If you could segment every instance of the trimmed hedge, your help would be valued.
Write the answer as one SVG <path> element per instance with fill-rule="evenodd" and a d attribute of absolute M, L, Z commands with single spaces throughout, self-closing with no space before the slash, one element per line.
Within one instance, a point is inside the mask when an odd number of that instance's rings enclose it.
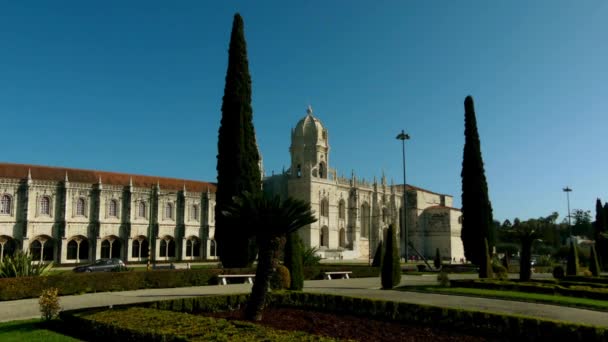
<path fill-rule="evenodd" d="M 236 268 L 232 269 L 202 269 L 180 270 L 159 270 L 144 272 L 110 272 L 88 273 L 67 273 L 48 276 L 9 278 L 0 278 L 0 301 L 14 300 L 39 297 L 43 290 L 50 287 L 59 288 L 59 296 L 97 292 L 122 291 L 152 288 L 165 288 L 199 286 L 217 284 L 217 275 L 224 274 L 255 274 L 255 268 Z M 366 266 L 340 266 L 330 265 L 328 266 L 316 266 L 304 268 L 305 279 L 322 279 L 324 271 L 352 270 L 352 277 L 377 277 L 380 269 Z"/>
<path fill-rule="evenodd" d="M 594 299 L 601 300 L 608 300 L 608 288 L 602 288 L 594 287 L 584 284 L 572 284 L 570 288 L 559 283 L 539 282 L 518 282 L 508 281 L 486 280 L 470 279 L 472 280 L 450 280 L 451 287 L 472 288 L 494 290 L 516 291 L 543 294 L 560 295 L 573 297 Z"/>
<path fill-rule="evenodd" d="M 509 315 L 404 303 L 322 294 L 299 292 L 275 292 L 269 298 L 270 305 L 277 306 L 303 308 L 339 314 L 349 314 L 381 320 L 440 327 L 469 334 L 506 339 L 532 341 L 554 340 L 584 341 L 608 341 L 608 329 L 598 327 L 546 320 L 522 316 Z M 120 308 L 135 306 L 196 314 L 200 312 L 233 310 L 246 303 L 248 295 L 228 295 L 226 296 L 210 296 L 160 301 L 159 302 L 114 306 Z M 78 317 L 85 312 L 98 312 L 99 308 L 61 312 L 60 317 L 73 327 L 81 326 Z"/>

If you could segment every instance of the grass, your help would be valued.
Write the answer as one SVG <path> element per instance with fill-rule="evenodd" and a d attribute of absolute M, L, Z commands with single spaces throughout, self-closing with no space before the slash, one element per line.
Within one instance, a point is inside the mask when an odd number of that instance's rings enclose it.
<path fill-rule="evenodd" d="M 5 342 L 37 341 L 59 342 L 70 341 L 80 341 L 78 340 L 44 328 L 40 319 L 35 320 L 16 321 L 0 323 L 0 341 Z"/>
<path fill-rule="evenodd" d="M 519 301 L 541 303 L 558 305 L 562 306 L 586 308 L 601 311 L 608 311 L 608 301 L 584 298 L 571 297 L 558 295 L 540 294 L 515 291 L 496 290 L 465 288 L 457 288 L 434 286 L 408 286 L 397 289 L 403 291 L 416 291 L 432 293 L 438 293 L 450 295 L 458 295 L 510 300 Z"/>

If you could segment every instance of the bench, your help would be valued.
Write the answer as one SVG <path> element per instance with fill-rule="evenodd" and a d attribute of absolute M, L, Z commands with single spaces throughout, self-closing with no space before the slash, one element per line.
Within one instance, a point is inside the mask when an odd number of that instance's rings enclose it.
<path fill-rule="evenodd" d="M 353 274 L 352 273 L 351 271 L 333 271 L 331 272 L 324 272 L 324 278 L 328 279 L 326 280 L 330 280 L 332 279 L 332 275 L 341 275 L 341 279 L 349 279 L 349 274 Z"/>
<path fill-rule="evenodd" d="M 219 285 L 227 285 L 227 281 L 226 278 L 246 278 L 246 282 L 250 284 L 253 284 L 253 279 L 255 278 L 255 274 L 225 274 L 223 275 L 218 275 Z"/>

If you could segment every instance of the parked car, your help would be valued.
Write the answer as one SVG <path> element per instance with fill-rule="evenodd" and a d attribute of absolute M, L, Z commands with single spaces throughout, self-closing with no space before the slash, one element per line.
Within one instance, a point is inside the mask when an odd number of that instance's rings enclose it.
<path fill-rule="evenodd" d="M 125 270 L 126 266 L 123 261 L 117 258 L 104 258 L 102 259 L 97 259 L 94 263 L 86 265 L 78 266 L 73 269 L 73 272 L 105 272 Z"/>

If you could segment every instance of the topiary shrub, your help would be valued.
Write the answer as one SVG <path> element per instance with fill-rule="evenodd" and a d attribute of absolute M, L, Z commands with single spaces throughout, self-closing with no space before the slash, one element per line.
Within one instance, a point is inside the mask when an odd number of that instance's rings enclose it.
<path fill-rule="evenodd" d="M 275 270 L 271 278 L 270 284 L 272 289 L 278 290 L 283 289 L 288 289 L 291 284 L 291 280 L 290 273 L 288 268 L 282 265 L 278 265 Z"/>
<path fill-rule="evenodd" d="M 492 266 L 492 270 L 494 274 L 494 277 L 501 280 L 507 280 L 508 278 L 508 273 L 507 269 L 503 266 L 497 263 L 493 263 Z"/>
<path fill-rule="evenodd" d="M 450 281 L 447 272 L 440 272 L 437 277 L 437 280 L 442 287 L 446 287 L 450 286 Z"/>
<path fill-rule="evenodd" d="M 58 315 L 61 308 L 59 303 L 58 288 L 50 288 L 43 290 L 39 299 L 39 303 L 42 319 L 48 321 L 52 319 Z"/>
<path fill-rule="evenodd" d="M 399 254 L 394 227 L 391 223 L 388 228 L 387 235 L 386 250 L 384 254 L 382 265 L 381 277 L 382 289 L 391 289 L 399 284 L 401 280 L 401 272 Z"/>
<path fill-rule="evenodd" d="M 301 240 L 297 234 L 297 231 L 288 235 L 285 247 L 284 262 L 290 273 L 291 282 L 289 288 L 291 290 L 302 290 L 304 283 L 303 258 L 302 244 Z"/>
<path fill-rule="evenodd" d="M 569 276 L 574 276 L 578 274 L 579 268 L 579 258 L 576 244 L 573 243 L 573 241 L 570 241 L 570 247 L 567 260 L 567 265 L 566 274 Z"/>
<path fill-rule="evenodd" d="M 590 260 L 589 271 L 593 274 L 591 275 L 596 277 L 599 276 L 600 272 L 600 268 L 598 259 L 595 247 L 595 245 L 591 245 L 590 256 Z"/>
<path fill-rule="evenodd" d="M 554 278 L 560 280 L 564 278 L 565 274 L 564 268 L 561 266 L 555 266 L 552 273 Z"/>
<path fill-rule="evenodd" d="M 382 262 L 383 246 L 382 241 L 380 241 L 376 249 L 371 266 L 374 267 L 381 267 Z"/>

